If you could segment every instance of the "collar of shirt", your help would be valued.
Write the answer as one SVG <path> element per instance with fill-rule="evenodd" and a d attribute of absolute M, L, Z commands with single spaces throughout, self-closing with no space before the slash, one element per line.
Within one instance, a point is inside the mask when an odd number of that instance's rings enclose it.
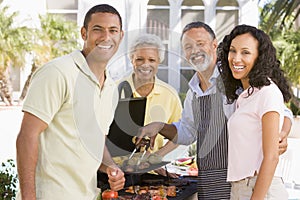
<path fill-rule="evenodd" d="M 240 87 L 236 90 L 236 94 L 240 96 L 245 98 L 249 96 L 248 93 L 249 88 L 251 92 L 251 90 L 253 91 L 252 94 L 254 94 L 260 90 L 261 89 L 259 89 L 256 87 L 251 87 L 253 88 L 248 87 L 248 88 L 244 90 L 242 87 Z M 268 78 L 271 83 L 272 84 L 276 84 L 269 78 Z"/>
<path fill-rule="evenodd" d="M 211 84 L 211 85 L 205 92 L 201 91 L 203 90 L 199 87 L 200 81 L 198 77 L 196 72 L 192 78 L 189 83 L 189 87 L 192 91 L 192 92 L 196 93 L 197 96 L 202 96 L 206 95 L 213 94 L 216 92 L 216 83 L 217 79 L 220 74 L 218 69 L 216 65 L 213 73 L 209 80 L 209 81 Z"/>
<path fill-rule="evenodd" d="M 154 81 L 154 85 L 153 89 L 147 97 L 148 99 L 148 97 L 152 97 L 153 95 L 160 94 L 161 92 L 159 85 L 161 84 L 159 84 L 160 80 L 159 80 L 156 75 Z M 141 96 L 135 89 L 133 82 L 133 73 L 131 73 L 129 77 L 127 79 L 131 87 L 133 92 L 133 96 L 136 97 L 141 97 Z"/>
<path fill-rule="evenodd" d="M 78 50 L 77 50 L 73 52 L 72 51 L 71 55 L 73 59 L 80 71 L 86 75 L 91 80 L 94 82 L 100 87 L 99 82 L 99 81 L 95 75 L 90 69 L 83 54 Z M 105 74 L 106 78 L 104 82 L 104 87 L 108 84 L 110 85 L 115 84 L 107 70 L 105 70 Z"/>

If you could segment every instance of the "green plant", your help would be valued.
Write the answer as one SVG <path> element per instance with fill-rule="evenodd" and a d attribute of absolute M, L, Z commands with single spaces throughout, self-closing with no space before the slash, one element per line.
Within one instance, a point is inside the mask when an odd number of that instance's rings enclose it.
<path fill-rule="evenodd" d="M 0 170 L 0 199 L 3 200 L 11 200 L 15 199 L 17 190 L 18 179 L 17 174 L 15 170 L 15 164 L 14 160 L 10 159 L 6 160 L 8 161 L 2 163 Z"/>
<path fill-rule="evenodd" d="M 186 93 L 179 93 L 179 95 L 182 105 L 184 104 L 184 101 L 186 97 Z"/>
<path fill-rule="evenodd" d="M 188 153 L 190 157 L 196 156 L 197 152 L 197 142 L 195 142 L 189 146 L 189 148 Z"/>
<path fill-rule="evenodd" d="M 282 65 L 283 70 L 289 79 L 292 83 L 298 85 L 300 82 L 300 55 L 299 51 L 300 47 L 299 43 L 300 41 L 300 31 L 299 26 L 296 25 L 296 20 L 300 17 L 299 0 L 284 0 L 280 1 L 276 0 L 269 0 L 262 9 L 260 13 L 260 22 L 259 27 L 267 33 L 268 33 L 275 46 L 277 50 L 278 58 Z"/>
<path fill-rule="evenodd" d="M 4 84 L 0 87 L 1 93 L 3 93 L 5 97 L 5 101 L 7 105 L 12 105 L 12 95 L 13 89 L 11 81 L 11 77 L 9 76 L 9 72 L 8 68 L 11 66 L 15 67 L 20 68 L 24 66 L 26 62 L 26 57 L 27 53 L 31 50 L 32 44 L 32 36 L 34 35 L 32 30 L 24 26 L 17 26 L 16 22 L 16 18 L 19 16 L 19 12 L 9 12 L 9 7 L 4 5 L 4 7 L 0 5 L 0 53 L 1 51 L 0 58 L 0 79 Z"/>
<path fill-rule="evenodd" d="M 295 102 L 297 101 L 294 99 L 293 99 L 290 104 L 290 108 L 293 113 L 293 115 L 297 116 L 298 115 L 300 114 L 300 108 L 297 106 Z"/>

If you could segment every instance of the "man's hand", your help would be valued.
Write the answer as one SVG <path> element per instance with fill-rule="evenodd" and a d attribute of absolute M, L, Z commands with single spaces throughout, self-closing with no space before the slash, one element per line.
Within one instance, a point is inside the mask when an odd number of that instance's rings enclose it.
<path fill-rule="evenodd" d="M 138 134 L 136 144 L 136 146 L 143 146 L 142 139 L 143 138 L 147 136 L 150 138 L 150 148 L 153 149 L 155 141 L 155 139 L 158 133 L 163 129 L 164 125 L 164 123 L 162 122 L 153 122 L 145 126 L 140 128 Z"/>
<path fill-rule="evenodd" d="M 125 180 L 124 173 L 117 167 L 107 167 L 106 172 L 108 175 L 108 181 L 110 185 L 111 190 L 116 191 L 123 189 L 125 184 Z"/>
<path fill-rule="evenodd" d="M 288 134 L 286 134 L 283 130 L 280 134 L 279 141 L 279 155 L 284 154 L 282 153 L 286 152 L 288 145 L 287 138 Z"/>
<path fill-rule="evenodd" d="M 285 116 L 284 119 L 284 120 L 281 131 L 279 135 L 279 155 L 283 154 L 287 149 L 288 144 L 287 139 L 289 134 L 291 130 L 292 124 L 292 122 L 290 118 Z"/>

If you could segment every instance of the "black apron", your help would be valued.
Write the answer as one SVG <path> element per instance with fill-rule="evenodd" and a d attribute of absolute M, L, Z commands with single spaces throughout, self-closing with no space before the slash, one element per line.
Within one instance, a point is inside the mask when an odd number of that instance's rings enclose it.
<path fill-rule="evenodd" d="M 194 123 L 198 130 L 197 137 L 197 147 L 198 183 L 197 187 L 198 197 L 199 200 L 226 200 L 230 199 L 230 191 L 231 187 L 230 183 L 226 182 L 227 174 L 228 152 L 227 120 L 223 110 L 222 93 L 218 92 L 214 94 L 198 97 L 194 94 L 192 102 L 192 106 L 194 117 Z"/>

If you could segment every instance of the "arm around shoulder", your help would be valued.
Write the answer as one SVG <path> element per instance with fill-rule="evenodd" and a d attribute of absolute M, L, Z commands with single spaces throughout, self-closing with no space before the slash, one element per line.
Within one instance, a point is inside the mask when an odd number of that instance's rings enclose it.
<path fill-rule="evenodd" d="M 284 111 L 284 120 L 283 125 L 281 131 L 283 135 L 285 132 L 285 137 L 287 137 L 290 132 L 293 122 L 293 114 L 291 110 L 285 106 Z"/>
<path fill-rule="evenodd" d="M 285 152 L 286 152 L 288 146 L 288 142 L 287 139 L 289 134 L 291 130 L 292 125 L 292 121 L 291 118 L 290 118 L 285 115 L 283 123 L 279 136 L 279 153 L 280 155 L 284 153 Z"/>

